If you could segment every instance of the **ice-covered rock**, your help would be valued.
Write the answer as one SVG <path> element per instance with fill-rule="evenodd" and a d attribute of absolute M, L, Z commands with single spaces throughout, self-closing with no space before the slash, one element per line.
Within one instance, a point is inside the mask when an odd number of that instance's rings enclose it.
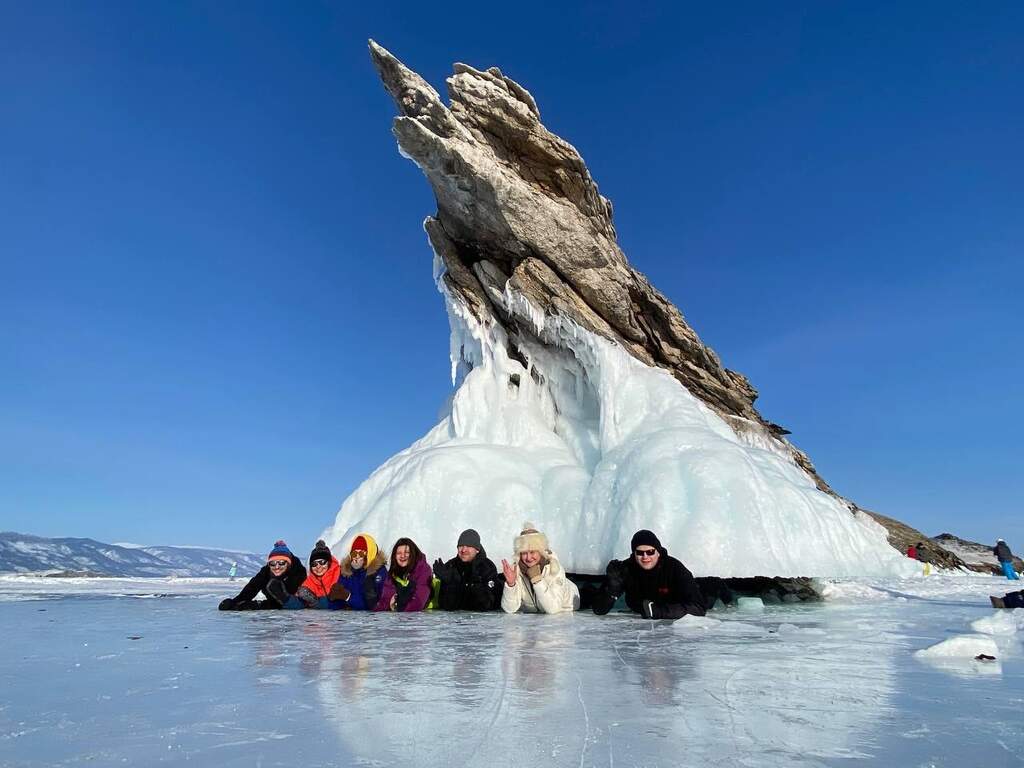
<path fill-rule="evenodd" d="M 439 211 L 424 224 L 435 255 L 435 276 L 449 315 L 454 394 L 442 420 L 428 434 L 381 466 L 344 502 L 334 525 L 323 534 L 331 545 L 346 544 L 360 529 L 372 532 L 387 547 L 397 536 L 410 535 L 432 557 L 451 553 L 460 530 L 475 527 L 492 556 L 506 556 L 523 520 L 537 522 L 569 571 L 599 573 L 610 558 L 628 556 L 628 539 L 637 528 L 650 528 L 699 576 L 816 576 L 908 573 L 914 566 L 886 543 L 885 530 L 871 518 L 854 516 L 816 474 L 808 459 L 783 438 L 784 430 L 763 419 L 752 405 L 757 393 L 744 377 L 723 367 L 714 352 L 700 341 L 675 307 L 630 266 L 616 242 L 609 201 L 601 196 L 577 150 L 542 126 L 536 104 L 527 91 L 494 68 L 483 72 L 458 63 L 448 85 L 450 108 L 423 79 L 371 41 L 372 59 L 401 113 L 393 124 L 400 150 L 423 170 L 435 193 Z"/>

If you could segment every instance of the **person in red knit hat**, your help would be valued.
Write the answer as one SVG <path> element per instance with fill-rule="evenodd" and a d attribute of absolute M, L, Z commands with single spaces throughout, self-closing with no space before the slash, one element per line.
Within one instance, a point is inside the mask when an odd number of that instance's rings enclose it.
<path fill-rule="evenodd" d="M 367 533 L 360 533 L 354 539 L 350 547 L 350 553 L 341 561 L 339 579 L 329 592 L 331 607 L 341 607 L 353 610 L 371 610 L 377 603 L 387 571 L 386 558 L 379 550 L 375 539 Z"/>

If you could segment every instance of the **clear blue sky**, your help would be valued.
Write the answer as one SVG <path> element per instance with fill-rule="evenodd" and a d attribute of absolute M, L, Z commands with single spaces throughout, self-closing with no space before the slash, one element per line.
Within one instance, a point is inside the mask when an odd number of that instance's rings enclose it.
<path fill-rule="evenodd" d="M 389 130 L 394 108 L 370 65 L 365 40 L 373 36 L 440 89 L 453 61 L 498 67 L 533 91 L 546 124 L 578 147 L 614 208 L 622 247 L 732 368 L 746 373 L 761 392 L 761 413 L 786 426 L 838 492 L 935 535 L 946 530 L 987 542 L 1000 535 L 1024 551 L 1021 285 L 1024 275 L 1024 6 L 1018 3 L 810 3 L 701 5 L 416 3 L 3 2 L 0 19 L 0 529 L 146 543 L 208 544 L 265 550 L 281 535 L 303 554 L 349 493 L 374 467 L 428 430 L 450 390 L 446 320 L 421 222 L 436 206 L 419 169 L 399 156 Z"/>

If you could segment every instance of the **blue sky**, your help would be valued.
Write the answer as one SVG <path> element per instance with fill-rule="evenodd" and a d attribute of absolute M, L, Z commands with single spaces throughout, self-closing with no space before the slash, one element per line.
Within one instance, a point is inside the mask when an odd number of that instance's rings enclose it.
<path fill-rule="evenodd" d="M 1019 4 L 733 4 L 719 9 L 686 5 L 444 3 L 0 3 L 0 529 L 146 543 L 205 544 L 265 550 L 280 536 L 303 552 L 367 473 L 430 428 L 450 389 L 446 322 L 421 222 L 436 206 L 421 172 L 398 154 L 389 130 L 394 110 L 369 61 L 365 41 L 371 36 L 441 89 L 453 61 L 500 68 L 533 92 L 547 126 L 577 146 L 614 208 L 621 244 L 632 262 L 675 302 L 727 366 L 746 373 L 759 390 L 762 414 L 788 427 L 833 487 L 861 504 L 936 534 L 947 530 L 985 542 L 1001 536 L 1024 551 L 1021 352 L 1024 221 L 1024 8 Z"/>

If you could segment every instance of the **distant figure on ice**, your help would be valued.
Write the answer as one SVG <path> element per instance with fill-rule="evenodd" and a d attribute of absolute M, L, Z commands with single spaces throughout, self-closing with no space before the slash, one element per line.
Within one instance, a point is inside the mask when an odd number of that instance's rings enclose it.
<path fill-rule="evenodd" d="M 236 577 L 237 573 L 237 562 L 232 562 L 231 566 L 229 570 L 229 580 L 234 581 Z"/>
<path fill-rule="evenodd" d="M 266 608 L 302 608 L 304 603 L 294 596 L 306 578 L 306 571 L 301 562 L 293 555 L 284 541 L 278 540 L 268 556 L 267 564 L 252 578 L 235 598 L 227 598 L 219 604 L 219 610 L 242 610 Z M 256 602 L 254 598 L 262 591 L 268 600 Z"/>
<path fill-rule="evenodd" d="M 1014 570 L 1012 561 L 1013 557 L 1011 550 L 1004 540 L 1000 538 L 993 549 L 993 551 L 999 562 L 1005 576 L 1010 580 L 1018 580 L 1018 576 Z"/>
<path fill-rule="evenodd" d="M 550 549 L 547 537 L 528 522 L 514 541 L 514 553 L 518 559 L 515 567 L 503 558 L 502 565 L 505 578 L 505 584 L 501 599 L 501 608 L 507 613 L 523 612 L 552 614 L 577 610 L 580 604 L 580 596 L 576 585 L 569 581 L 557 557 Z"/>
<path fill-rule="evenodd" d="M 391 554 L 389 570 L 384 580 L 380 596 L 374 610 L 408 612 L 421 611 L 431 607 L 433 580 L 431 569 L 426 557 L 410 538 L 404 537 L 396 541 Z"/>
<path fill-rule="evenodd" d="M 1001 598 L 994 596 L 990 596 L 990 600 L 993 608 L 1003 609 L 1024 608 L 1024 590 L 1011 592 L 1006 594 Z"/>
<path fill-rule="evenodd" d="M 473 529 L 467 529 L 460 534 L 457 544 L 457 555 L 445 563 L 439 558 L 433 563 L 433 572 L 440 582 L 438 606 L 445 610 L 489 611 L 497 608 L 500 600 L 500 584 L 495 564 L 487 557 L 478 533 Z"/>
<path fill-rule="evenodd" d="M 333 605 L 328 595 L 338 581 L 340 574 L 340 566 L 323 540 L 318 540 L 309 557 L 309 574 L 295 595 L 309 608 L 330 609 L 338 610 L 345 607 L 343 601 Z"/>
<path fill-rule="evenodd" d="M 387 573 L 385 556 L 379 550 L 375 539 L 367 533 L 360 533 L 354 539 L 350 547 L 350 553 L 340 563 L 340 579 L 331 589 L 329 596 L 332 601 L 342 601 L 347 609 L 363 611 L 372 610 L 377 604 Z"/>
<path fill-rule="evenodd" d="M 620 595 L 624 594 L 626 603 L 630 610 L 650 619 L 678 619 L 687 614 L 701 616 L 705 615 L 704 599 L 690 571 L 677 559 L 670 556 L 655 534 L 647 529 L 635 532 L 631 542 L 631 555 L 626 561 L 612 560 L 606 567 L 607 581 L 594 597 L 593 610 L 596 615 L 605 615 L 610 611 Z"/>
<path fill-rule="evenodd" d="M 906 556 L 911 559 L 915 560 L 919 560 L 919 554 L 918 549 L 916 545 L 908 545 L 906 552 Z"/>

